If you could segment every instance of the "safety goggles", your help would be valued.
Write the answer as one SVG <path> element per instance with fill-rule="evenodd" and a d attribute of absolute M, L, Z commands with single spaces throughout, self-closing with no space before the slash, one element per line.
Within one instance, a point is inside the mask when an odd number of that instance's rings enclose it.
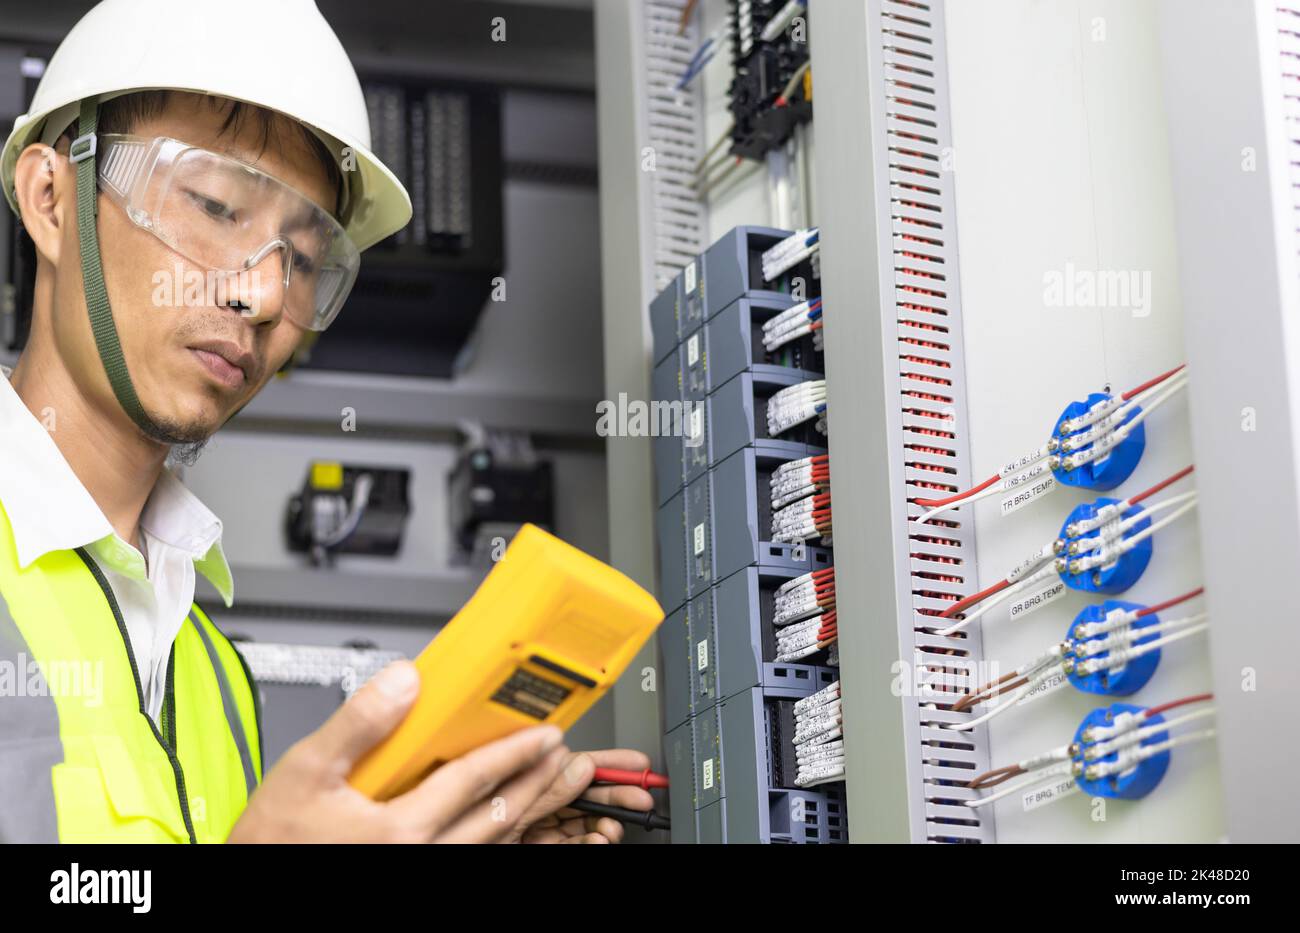
<path fill-rule="evenodd" d="M 283 314 L 298 325 L 313 331 L 324 331 L 338 314 L 356 280 L 361 254 L 338 221 L 313 201 L 277 179 L 235 159 L 168 138 L 151 138 L 101 133 L 97 141 L 98 173 L 102 192 L 124 209 L 131 222 L 154 235 L 179 255 L 219 275 L 240 276 L 254 270 L 256 275 L 277 274 L 283 289 Z"/>

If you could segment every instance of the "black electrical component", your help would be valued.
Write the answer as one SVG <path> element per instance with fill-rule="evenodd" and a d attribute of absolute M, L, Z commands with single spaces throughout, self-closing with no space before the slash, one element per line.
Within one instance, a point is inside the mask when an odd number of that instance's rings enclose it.
<path fill-rule="evenodd" d="M 796 731 L 794 712 L 794 701 L 777 699 L 765 702 L 765 714 L 769 735 L 768 759 L 770 787 L 795 787 L 794 781 L 798 773 L 797 750 L 793 742 Z"/>
<path fill-rule="evenodd" d="M 762 39 L 763 29 L 789 6 L 785 0 L 731 0 L 733 77 L 729 90 L 730 108 L 733 119 L 731 155 L 758 160 L 788 140 L 796 126 L 812 119 L 812 102 L 807 90 L 810 86 L 808 45 L 806 39 L 806 6 L 799 14 L 805 22 L 784 28 L 769 40 Z"/>
<path fill-rule="evenodd" d="M 500 92 L 492 86 L 425 80 L 406 75 L 363 75 L 362 84 L 371 121 L 374 153 L 401 178 L 413 200 L 413 217 L 408 226 L 366 252 L 345 309 L 300 364 L 303 368 L 437 378 L 449 378 L 505 267 L 504 171 Z"/>
<path fill-rule="evenodd" d="M 289 500 L 285 526 L 289 550 L 309 553 L 316 565 L 327 564 L 336 553 L 393 556 L 400 550 L 405 525 L 411 511 L 408 493 L 410 473 L 408 469 L 347 465 L 331 461 L 318 461 L 311 464 L 303 489 Z"/>
<path fill-rule="evenodd" d="M 483 536 L 497 534 L 508 538 L 518 526 L 526 522 L 550 529 L 554 529 L 554 490 L 552 466 L 549 462 L 535 459 L 529 447 L 527 456 L 510 456 L 509 445 L 503 445 L 495 438 L 493 442 L 467 447 L 462 453 L 449 477 L 449 511 L 455 540 L 463 555 L 473 555 L 483 550 Z"/>

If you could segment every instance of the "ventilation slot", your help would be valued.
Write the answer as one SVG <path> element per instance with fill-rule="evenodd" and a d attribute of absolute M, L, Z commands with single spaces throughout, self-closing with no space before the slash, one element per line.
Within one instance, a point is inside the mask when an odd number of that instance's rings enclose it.
<path fill-rule="evenodd" d="M 647 139 L 655 157 L 655 171 L 649 172 L 655 229 L 654 238 L 655 290 L 660 291 L 704 249 L 704 210 L 693 188 L 696 166 L 702 152 L 697 129 L 702 123 L 696 82 L 679 92 L 676 86 L 699 40 L 695 25 L 691 22 L 683 34 L 678 33 L 685 0 L 645 0 L 643 5 L 646 42 Z"/>
<path fill-rule="evenodd" d="M 894 304 L 897 327 L 902 450 L 909 522 L 906 530 L 913 607 L 912 632 L 919 681 L 929 689 L 919 692 L 912 710 L 921 740 L 914 759 L 922 776 L 926 839 L 937 842 L 992 842 L 990 818 L 963 805 L 974 795 L 963 783 L 988 765 L 984 730 L 956 733 L 942 726 L 967 720 L 974 714 L 950 711 L 953 704 L 972 688 L 979 655 L 978 631 L 943 638 L 933 633 L 946 625 L 935 618 L 950 604 L 975 591 L 974 538 L 957 511 L 920 526 L 914 520 L 923 511 L 913 499 L 954 494 L 969 481 L 968 440 L 958 414 L 964 402 L 961 327 L 953 214 L 953 178 L 946 163 L 951 144 L 941 0 L 872 0 L 873 23 L 879 26 L 884 108 L 884 155 L 887 160 Z"/>

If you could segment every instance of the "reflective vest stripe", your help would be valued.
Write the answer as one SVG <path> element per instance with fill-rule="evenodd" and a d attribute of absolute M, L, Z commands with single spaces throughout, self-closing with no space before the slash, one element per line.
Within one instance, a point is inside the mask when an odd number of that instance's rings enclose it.
<path fill-rule="evenodd" d="M 191 615 L 189 621 L 193 624 L 201 639 L 217 677 L 225 715 L 239 753 L 244 775 L 247 794 L 251 796 L 257 785 L 257 777 L 245 731 L 227 678 L 215 647 L 204 626 Z"/>
<path fill-rule="evenodd" d="M 50 842 L 58 839 L 57 816 L 50 770 L 64 759 L 62 743 L 59 738 L 58 715 L 54 700 L 44 688 L 44 678 L 25 639 L 10 614 L 4 599 L 0 597 L 0 794 L 13 792 L 15 788 L 24 788 L 21 806 L 11 807 L 0 806 L 0 844 L 24 842 Z"/>

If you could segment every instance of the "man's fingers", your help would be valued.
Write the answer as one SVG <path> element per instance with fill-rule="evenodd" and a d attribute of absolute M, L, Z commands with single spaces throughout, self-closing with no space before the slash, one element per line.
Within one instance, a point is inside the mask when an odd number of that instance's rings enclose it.
<path fill-rule="evenodd" d="M 566 819 L 552 825 L 539 824 L 530 828 L 522 840 L 529 844 L 584 844 L 592 842 L 607 843 L 618 843 L 622 841 L 625 831 L 623 825 L 616 820 L 604 817 L 587 816 L 579 818 Z"/>
<path fill-rule="evenodd" d="M 429 836 L 434 835 L 513 776 L 531 769 L 559 747 L 564 734 L 555 726 L 540 726 L 523 730 L 474 750 L 445 764 L 413 789 L 389 802 L 398 816 Z"/>
<path fill-rule="evenodd" d="M 588 753 L 572 753 L 567 758 L 554 782 L 521 817 L 519 821 L 525 825 L 530 825 L 569 804 L 586 790 L 590 784 L 595 768 L 593 756 Z"/>
<path fill-rule="evenodd" d="M 572 754 L 566 763 L 562 772 L 555 782 L 522 819 L 524 825 L 530 825 L 550 814 L 565 807 L 580 796 L 596 802 L 643 811 L 651 809 L 655 801 L 648 792 L 639 787 L 611 785 L 591 785 L 596 767 L 604 767 L 638 771 L 643 771 L 650 766 L 650 760 L 644 753 L 629 749 L 609 749 Z"/>
<path fill-rule="evenodd" d="M 588 788 L 582 795 L 585 799 L 598 803 L 646 812 L 654 807 L 654 798 L 649 792 L 639 787 L 612 785 L 595 785 Z"/>
<path fill-rule="evenodd" d="M 388 665 L 350 698 L 314 733 L 304 741 L 326 761 L 335 764 L 344 775 L 350 772 L 354 764 L 398 726 L 414 702 L 419 690 L 419 673 L 413 662 L 402 660 Z"/>
<path fill-rule="evenodd" d="M 642 772 L 651 767 L 651 760 L 645 753 L 632 749 L 605 749 L 585 752 L 593 758 L 596 767 L 628 770 Z"/>
<path fill-rule="evenodd" d="M 535 766 L 513 778 L 488 799 L 482 801 L 438 834 L 437 841 L 462 844 L 499 841 L 508 835 L 513 842 L 523 814 L 529 811 L 555 780 L 568 755 L 568 750 L 561 747 L 555 749 Z"/>

